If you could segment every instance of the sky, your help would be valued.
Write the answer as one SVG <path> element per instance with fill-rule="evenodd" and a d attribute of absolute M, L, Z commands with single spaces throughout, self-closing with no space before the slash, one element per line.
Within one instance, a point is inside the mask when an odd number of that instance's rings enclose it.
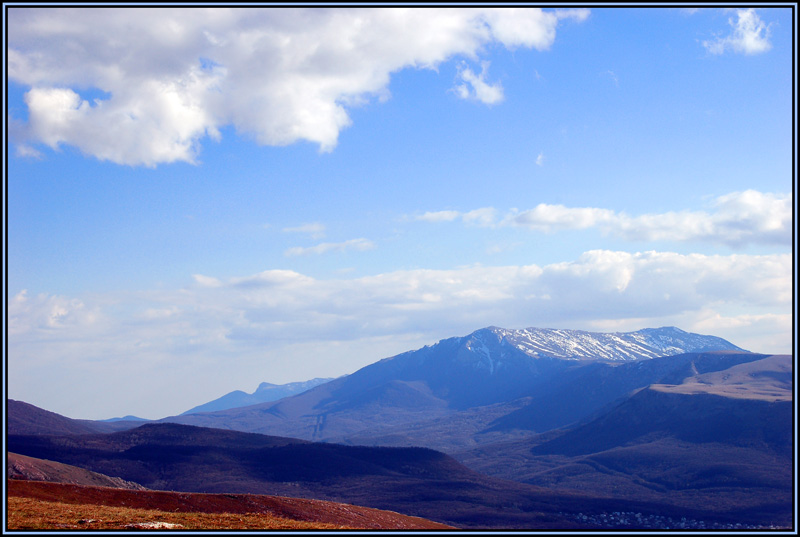
<path fill-rule="evenodd" d="M 792 8 L 613 8 L 379 8 L 33 7 L 6 4 L 6 61 L 7 395 L 72 418 L 102 419 L 131 414 L 152 419 L 173 415 L 237 389 L 252 393 L 261 382 L 283 383 L 348 374 L 378 360 L 489 326 L 559 328 L 619 333 L 664 325 L 721 337 L 755 353 L 793 352 L 794 102 Z"/>

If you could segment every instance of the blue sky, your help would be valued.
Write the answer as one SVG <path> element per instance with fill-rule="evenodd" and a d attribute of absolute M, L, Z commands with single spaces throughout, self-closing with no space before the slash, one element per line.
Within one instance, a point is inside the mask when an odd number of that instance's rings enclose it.
<path fill-rule="evenodd" d="M 69 416 L 94 419 L 126 414 L 155 418 L 175 414 L 236 389 L 252 392 L 261 381 L 280 383 L 345 374 L 382 358 L 491 325 L 625 331 L 667 325 L 722 337 L 754 352 L 792 352 L 792 118 L 792 9 L 611 8 L 492 10 L 476 9 L 162 9 L 28 8 L 8 9 L 7 187 L 8 191 L 8 395 Z"/>

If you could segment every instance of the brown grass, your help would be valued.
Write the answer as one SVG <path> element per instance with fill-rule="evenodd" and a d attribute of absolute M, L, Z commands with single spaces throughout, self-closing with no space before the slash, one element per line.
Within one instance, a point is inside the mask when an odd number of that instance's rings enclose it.
<path fill-rule="evenodd" d="M 156 523 L 181 524 L 176 529 L 444 529 L 450 527 L 429 520 L 377 509 L 326 501 L 251 494 L 209 494 L 145 490 L 139 491 L 100 487 L 8 479 L 8 529 L 119 529 L 135 523 Z"/>
<path fill-rule="evenodd" d="M 266 514 L 192 513 L 178 512 L 169 512 L 153 509 L 140 509 L 97 505 L 73 504 L 45 501 L 30 498 L 8 497 L 8 530 L 46 530 L 69 529 L 97 530 L 106 529 L 135 529 L 134 524 L 159 523 L 175 524 L 174 529 L 210 529 L 214 530 L 233 529 L 304 530 L 309 529 L 325 530 L 356 529 L 351 527 L 323 523 L 291 520 Z"/>

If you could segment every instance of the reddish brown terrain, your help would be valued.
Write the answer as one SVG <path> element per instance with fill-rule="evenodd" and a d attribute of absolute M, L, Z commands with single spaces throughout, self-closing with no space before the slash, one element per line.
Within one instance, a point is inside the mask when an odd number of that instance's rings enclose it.
<path fill-rule="evenodd" d="M 79 485 L 109 487 L 136 490 L 148 490 L 144 486 L 133 482 L 124 480 L 118 477 L 112 477 L 74 466 L 13 453 L 7 453 L 7 475 L 9 479 L 15 479 L 64 483 Z"/>
<path fill-rule="evenodd" d="M 402 515 L 397 513 L 333 502 L 250 494 L 213 494 L 134 490 L 10 479 L 8 483 L 9 508 L 8 529 L 40 529 L 71 528 L 94 529 L 169 528 L 184 529 L 336 529 L 427 530 L 448 529 L 448 526 L 420 518 Z"/>

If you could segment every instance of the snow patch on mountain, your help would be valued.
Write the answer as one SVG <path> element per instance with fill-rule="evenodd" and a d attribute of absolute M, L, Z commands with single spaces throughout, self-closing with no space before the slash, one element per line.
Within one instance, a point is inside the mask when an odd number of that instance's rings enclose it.
<path fill-rule="evenodd" d="M 477 357 L 475 367 L 485 368 L 494 373 L 503 355 L 503 346 L 511 346 L 533 358 L 555 358 L 565 360 L 596 360 L 618 362 L 636 361 L 693 352 L 724 351 L 746 351 L 721 338 L 685 332 L 675 327 L 650 328 L 632 332 L 603 333 L 564 329 L 530 328 L 515 330 L 489 326 L 460 339 L 465 349 Z"/>

